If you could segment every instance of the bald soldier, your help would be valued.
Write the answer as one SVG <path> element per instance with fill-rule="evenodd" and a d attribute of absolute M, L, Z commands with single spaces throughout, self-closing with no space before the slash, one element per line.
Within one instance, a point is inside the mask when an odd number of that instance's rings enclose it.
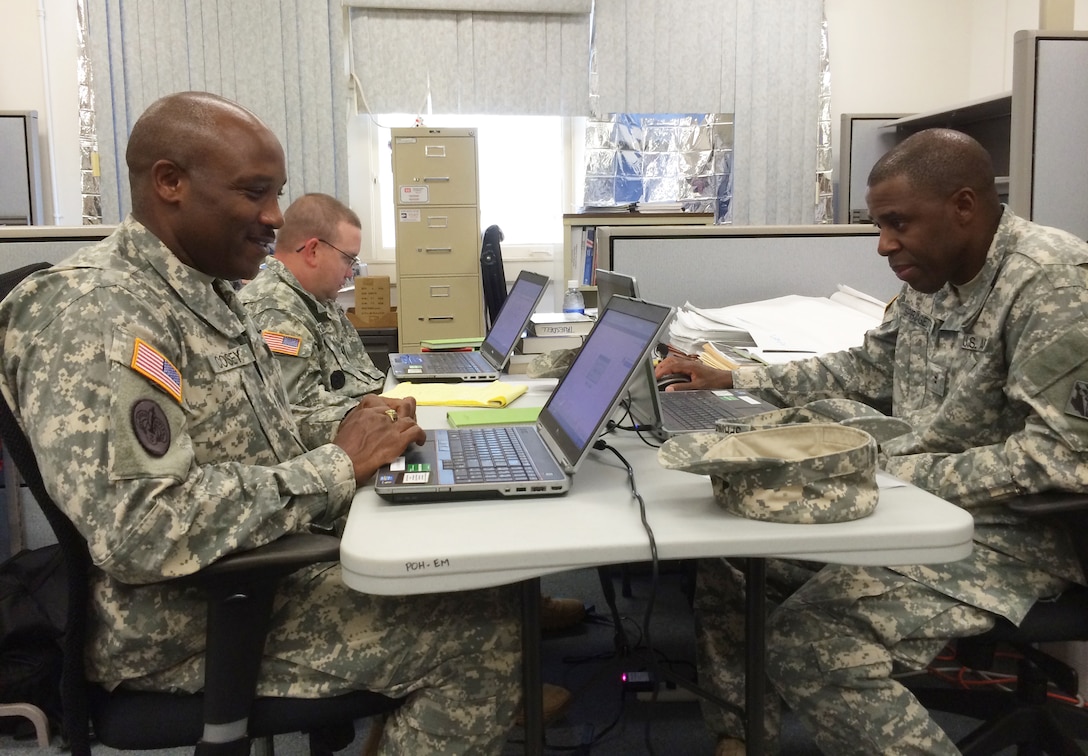
<path fill-rule="evenodd" d="M 282 220 L 277 198 L 286 182 L 284 152 L 273 133 L 251 112 L 214 94 L 187 91 L 156 100 L 132 127 L 127 154 L 133 211 L 107 239 L 24 281 L 0 306 L 3 371 L 0 387 L 33 446 L 49 491 L 87 540 L 93 563 L 87 673 L 96 682 L 145 690 L 197 690 L 202 686 L 203 601 L 195 591 L 159 581 L 192 573 L 230 553 L 260 546 L 290 532 L 334 522 L 345 514 L 357 486 L 426 435 L 414 421 L 415 404 L 367 397 L 343 419 L 330 442 L 308 450 L 296 427 L 275 360 L 241 306 L 229 281 L 254 276 Z M 258 682 L 258 695 L 324 697 L 362 688 L 406 699 L 386 727 L 378 749 L 382 754 L 499 754 L 519 696 L 519 634 L 512 593 L 498 590 L 400 598 L 363 595 L 343 586 L 338 563 L 302 570 L 283 580 Z"/>
<path fill-rule="evenodd" d="M 911 430 L 880 445 L 883 469 L 972 512 L 975 523 L 974 551 L 967 559 L 947 564 L 874 568 L 829 565 L 816 573 L 797 563 L 768 562 L 770 599 L 781 602 L 768 618 L 768 673 L 776 691 L 813 732 L 823 752 L 837 754 L 956 754 L 955 746 L 892 672 L 925 667 L 951 639 L 983 633 L 1001 616 L 1018 625 L 1035 602 L 1085 578 L 1065 533 L 1040 520 L 1017 517 L 1000 503 L 1002 498 L 1048 490 L 1088 491 L 1088 414 L 1083 397 L 1088 386 L 1088 244 L 1065 232 L 1020 219 L 998 201 L 991 158 L 979 143 L 956 130 L 932 129 L 912 135 L 885 154 L 868 175 L 868 212 L 880 230 L 877 251 L 905 286 L 880 324 L 855 349 L 775 366 L 716 372 L 695 361 L 667 357 L 657 373 L 687 373 L 693 380 L 669 389 L 740 387 L 760 391 L 782 404 L 797 405 L 829 397 L 844 397 L 866 403 L 906 422 Z M 727 699 L 742 702 L 743 583 L 738 571 L 728 563 L 707 561 L 702 575 L 697 610 L 701 652 L 700 681 L 710 680 Z M 707 720 L 720 737 L 718 756 L 744 754 L 743 732 L 737 719 L 706 709 Z M 771 728 L 777 723 L 777 701 L 767 701 Z"/>

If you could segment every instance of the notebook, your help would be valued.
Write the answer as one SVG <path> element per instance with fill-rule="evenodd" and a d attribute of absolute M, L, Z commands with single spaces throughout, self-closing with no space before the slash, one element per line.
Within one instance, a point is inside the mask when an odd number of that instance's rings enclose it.
<path fill-rule="evenodd" d="M 594 272 L 597 291 L 598 312 L 604 310 L 612 296 L 618 295 L 636 299 L 640 298 L 636 279 L 632 276 L 598 268 Z"/>
<path fill-rule="evenodd" d="M 498 379 L 546 288 L 549 280 L 546 276 L 523 270 L 519 275 L 478 351 L 459 352 L 394 353 L 390 355 L 390 371 L 397 380 L 424 381 L 492 381 Z"/>
<path fill-rule="evenodd" d="M 777 405 L 766 401 L 742 389 L 673 391 L 669 392 L 657 390 L 652 360 L 647 358 L 632 381 L 628 396 L 630 414 L 636 426 L 664 440 L 681 433 L 715 430 L 716 421 L 722 419 L 739 421 L 751 416 L 776 409 Z"/>
<path fill-rule="evenodd" d="M 429 430 L 426 444 L 409 448 L 403 457 L 377 471 L 375 493 L 397 504 L 501 496 L 536 496 L 564 494 L 570 488 L 571 478 L 623 395 L 627 385 L 638 368 L 644 365 L 673 312 L 670 308 L 615 296 L 594 326 L 580 352 L 547 401 L 534 424 Z M 498 460 L 481 461 L 483 451 L 497 452 Z"/>

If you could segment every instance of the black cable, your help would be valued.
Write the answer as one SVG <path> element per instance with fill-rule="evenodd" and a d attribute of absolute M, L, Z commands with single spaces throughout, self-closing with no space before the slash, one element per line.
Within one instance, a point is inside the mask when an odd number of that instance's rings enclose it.
<path fill-rule="evenodd" d="M 633 497 L 639 502 L 641 520 L 648 537 L 651 551 L 651 586 L 643 621 L 643 634 L 646 646 L 650 651 L 648 665 L 656 680 L 668 680 L 717 705 L 725 710 L 733 713 L 744 721 L 744 708 L 727 701 L 672 671 L 661 668 L 658 664 L 657 653 L 654 649 L 650 625 L 657 591 L 659 575 L 659 562 L 656 544 L 652 529 L 647 520 L 645 502 L 637 488 L 632 467 L 619 451 L 600 438 L 594 444 L 594 449 L 611 451 L 625 467 Z M 656 698 L 656 686 L 653 697 Z M 647 728 L 647 746 L 649 734 Z"/>

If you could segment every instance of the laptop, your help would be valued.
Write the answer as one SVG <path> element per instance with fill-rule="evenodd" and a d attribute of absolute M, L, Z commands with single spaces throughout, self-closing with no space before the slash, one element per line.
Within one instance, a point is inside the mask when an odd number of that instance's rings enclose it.
<path fill-rule="evenodd" d="M 673 391 L 669 392 L 657 390 L 652 359 L 647 359 L 632 380 L 628 396 L 628 407 L 632 420 L 640 430 L 648 430 L 662 441 L 682 433 L 715 430 L 718 420 L 744 422 L 748 417 L 780 408 L 743 389 Z"/>
<path fill-rule="evenodd" d="M 396 353 L 390 354 L 390 370 L 396 379 L 402 381 L 493 381 L 498 379 L 543 295 L 549 281 L 547 276 L 527 271 L 521 271 L 478 351 L 456 352 Z"/>
<path fill-rule="evenodd" d="M 636 279 L 632 276 L 604 269 L 597 268 L 594 273 L 597 292 L 598 311 L 604 310 L 612 296 L 617 295 L 635 299 L 640 298 Z"/>
<path fill-rule="evenodd" d="M 609 306 L 600 316 L 575 359 L 540 412 L 535 425 L 483 426 L 429 431 L 426 444 L 411 447 L 393 464 L 382 467 L 376 475 L 375 492 L 395 504 L 474 498 L 558 495 L 570 490 L 571 478 L 624 394 L 631 377 L 647 360 L 672 314 L 672 308 L 614 296 Z M 482 460 L 482 450 L 499 449 L 499 459 Z"/>

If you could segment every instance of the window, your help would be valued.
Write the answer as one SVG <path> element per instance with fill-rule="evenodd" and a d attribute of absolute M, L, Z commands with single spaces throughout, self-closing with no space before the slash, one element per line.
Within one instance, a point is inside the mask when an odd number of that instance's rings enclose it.
<path fill-rule="evenodd" d="M 425 117 L 426 126 L 457 128 L 473 127 L 477 129 L 481 232 L 494 223 L 502 229 L 504 258 L 517 259 L 522 255 L 562 254 L 562 216 L 570 206 L 572 179 L 567 118 L 545 116 L 446 116 Z M 380 196 L 381 245 L 386 259 L 394 258 L 395 232 L 393 201 L 394 192 L 389 127 L 411 126 L 415 119 L 406 115 L 376 116 L 375 138 L 378 146 L 377 164 L 377 190 Z"/>

